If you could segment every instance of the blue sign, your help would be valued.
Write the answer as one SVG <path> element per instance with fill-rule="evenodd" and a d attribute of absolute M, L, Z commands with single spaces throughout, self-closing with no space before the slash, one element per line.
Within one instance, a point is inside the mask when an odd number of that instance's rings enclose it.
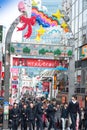
<path fill-rule="evenodd" d="M 8 105 L 10 103 L 8 101 L 4 101 L 4 105 Z"/>
<path fill-rule="evenodd" d="M 18 84 L 18 82 L 19 81 L 16 80 L 12 81 L 12 84 Z"/>

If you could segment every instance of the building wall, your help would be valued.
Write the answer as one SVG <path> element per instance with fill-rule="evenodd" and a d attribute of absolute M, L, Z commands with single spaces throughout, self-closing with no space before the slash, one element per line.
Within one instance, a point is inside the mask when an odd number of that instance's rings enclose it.
<path fill-rule="evenodd" d="M 86 75 L 87 71 L 87 67 L 86 69 L 87 63 L 86 58 L 85 61 L 81 59 L 80 55 L 80 51 L 79 47 L 83 46 L 83 44 L 87 44 L 87 39 L 86 41 L 87 37 L 87 0 L 63 0 L 63 9 L 66 11 L 70 18 L 70 21 L 71 29 L 74 35 L 75 43 L 75 53 L 74 51 L 75 57 L 75 64 L 76 62 L 75 71 L 75 85 L 81 88 L 85 88 L 87 87 L 86 83 L 87 84 L 85 81 L 87 76 Z M 77 77 L 80 76 L 81 76 L 80 82 L 79 83 Z M 69 8 L 66 7 L 65 9 L 65 5 L 67 5 L 66 3 L 69 3 L 69 6 L 68 6 Z M 82 62 L 85 62 L 86 65 L 85 64 L 85 68 L 83 65 L 84 63 Z M 86 94 L 86 91 L 85 92 Z"/>

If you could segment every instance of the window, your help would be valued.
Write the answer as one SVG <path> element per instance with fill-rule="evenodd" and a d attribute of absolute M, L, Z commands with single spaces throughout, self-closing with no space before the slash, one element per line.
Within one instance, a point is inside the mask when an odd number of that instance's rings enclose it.
<path fill-rule="evenodd" d="M 82 44 L 82 29 L 79 33 L 79 46 L 83 45 Z"/>
<path fill-rule="evenodd" d="M 75 22 L 75 33 L 79 32 L 78 31 L 78 17 L 76 17 Z"/>
<path fill-rule="evenodd" d="M 83 23 L 84 25 L 82 26 L 85 26 L 87 22 L 87 11 L 86 9 L 83 13 Z"/>
<path fill-rule="evenodd" d="M 75 8 L 73 4 L 72 9 L 72 19 L 74 19 L 75 15 Z"/>
<path fill-rule="evenodd" d="M 82 29 L 82 12 L 79 16 L 79 22 L 80 20 L 79 25 L 79 29 Z"/>
<path fill-rule="evenodd" d="M 72 0 L 72 5 L 75 1 L 76 0 Z"/>
<path fill-rule="evenodd" d="M 87 0 L 83 0 L 83 10 L 87 9 Z"/>
<path fill-rule="evenodd" d="M 71 24 L 72 28 L 72 31 L 74 35 L 74 23 L 75 25 L 74 19 Z"/>
<path fill-rule="evenodd" d="M 75 13 L 77 17 L 78 13 L 78 0 L 76 2 L 76 8 L 75 6 L 76 13 Z"/>
<path fill-rule="evenodd" d="M 82 11 L 82 0 L 79 0 L 79 13 L 83 12 Z"/>

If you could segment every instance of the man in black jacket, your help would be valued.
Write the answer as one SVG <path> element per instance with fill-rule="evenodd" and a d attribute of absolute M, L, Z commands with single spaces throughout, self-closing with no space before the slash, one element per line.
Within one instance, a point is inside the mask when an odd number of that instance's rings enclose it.
<path fill-rule="evenodd" d="M 27 106 L 28 105 L 24 104 L 21 110 L 21 130 L 27 130 Z"/>
<path fill-rule="evenodd" d="M 18 108 L 17 103 L 14 103 L 12 111 L 12 130 L 17 130 L 18 128 L 19 122 L 20 112 Z"/>
<path fill-rule="evenodd" d="M 29 106 L 27 110 L 27 114 L 29 125 L 29 130 L 35 130 L 35 107 L 33 102 L 31 100 Z"/>
<path fill-rule="evenodd" d="M 47 100 L 43 97 L 41 97 L 41 101 L 37 103 L 36 108 L 36 124 L 37 130 L 43 130 L 43 121 L 42 116 L 44 112 L 43 103 Z"/>
<path fill-rule="evenodd" d="M 53 98 L 51 102 L 48 107 L 47 112 L 49 120 L 49 126 L 48 130 L 51 130 L 51 128 L 54 128 L 54 130 L 57 130 L 55 122 L 55 112 L 57 111 L 56 104 L 56 100 Z"/>
<path fill-rule="evenodd" d="M 70 114 L 71 122 L 72 122 L 71 127 L 73 130 L 76 130 L 76 124 L 77 116 L 77 112 L 79 115 L 79 119 L 81 119 L 81 116 L 79 104 L 77 100 L 77 96 L 75 95 L 72 96 L 72 101 L 69 102 L 68 109 L 68 114 Z"/>

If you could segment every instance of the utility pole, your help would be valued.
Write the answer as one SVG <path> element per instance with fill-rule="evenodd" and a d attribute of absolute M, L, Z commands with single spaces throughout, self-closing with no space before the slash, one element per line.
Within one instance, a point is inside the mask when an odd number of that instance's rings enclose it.
<path fill-rule="evenodd" d="M 74 86 L 75 80 L 75 59 L 74 54 L 75 50 L 74 49 L 75 49 L 73 44 L 73 54 L 72 58 L 70 58 L 69 63 L 69 71 L 68 69 L 69 75 L 69 90 L 68 99 L 69 101 L 74 93 L 75 89 L 75 84 Z"/>

